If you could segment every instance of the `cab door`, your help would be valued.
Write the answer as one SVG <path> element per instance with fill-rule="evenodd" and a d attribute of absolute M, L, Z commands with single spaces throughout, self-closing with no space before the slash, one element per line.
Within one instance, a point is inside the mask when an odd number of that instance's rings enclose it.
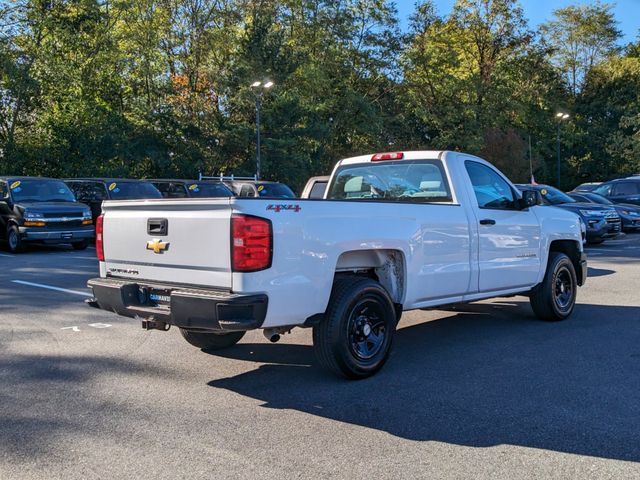
<path fill-rule="evenodd" d="M 507 180 L 495 169 L 487 163 L 482 163 L 475 160 L 465 160 L 465 168 L 469 177 L 471 189 L 470 198 L 476 202 L 473 209 L 477 221 L 478 241 L 479 278 L 478 283 L 480 292 L 488 292 L 516 288 L 535 284 L 541 267 L 540 252 L 541 232 L 537 217 L 530 208 L 521 210 L 515 190 Z"/>

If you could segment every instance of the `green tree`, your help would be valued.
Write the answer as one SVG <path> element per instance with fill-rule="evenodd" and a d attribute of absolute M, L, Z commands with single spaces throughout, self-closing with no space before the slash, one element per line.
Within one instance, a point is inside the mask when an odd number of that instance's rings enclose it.
<path fill-rule="evenodd" d="M 611 54 L 615 52 L 617 48 L 616 44 L 621 35 L 612 11 L 613 5 L 597 1 L 592 4 L 574 5 L 554 10 L 554 19 L 544 24 L 541 29 L 545 39 L 553 49 L 553 61 L 563 73 L 574 97 L 578 94 L 590 69 Z"/>
<path fill-rule="evenodd" d="M 536 41 L 534 33 L 529 30 L 520 7 L 513 0 L 458 0 L 449 16 L 439 18 L 431 1 L 419 5 L 413 21 L 410 40 L 404 59 L 405 84 L 404 89 L 406 106 L 417 119 L 419 144 L 431 147 L 457 149 L 484 155 L 517 179 L 523 181 L 528 179 L 528 136 L 538 140 L 552 137 L 552 108 L 557 99 L 563 97 L 562 87 L 557 74 L 548 61 L 546 51 Z M 548 142 L 535 141 L 536 157 L 548 156 Z"/>

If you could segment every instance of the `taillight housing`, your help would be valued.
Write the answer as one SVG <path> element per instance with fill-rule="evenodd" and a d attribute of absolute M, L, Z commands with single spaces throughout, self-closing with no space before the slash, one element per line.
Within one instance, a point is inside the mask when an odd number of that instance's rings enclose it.
<path fill-rule="evenodd" d="M 404 153 L 402 152 L 389 152 L 387 153 L 378 153 L 372 156 L 371 161 L 397 160 L 403 159 L 404 157 Z"/>
<path fill-rule="evenodd" d="M 105 260 L 104 253 L 103 228 L 103 224 L 104 216 L 102 213 L 96 220 L 96 237 L 95 241 L 96 253 L 97 258 L 100 262 Z"/>
<path fill-rule="evenodd" d="M 253 272 L 270 268 L 272 261 L 272 254 L 273 240 L 272 225 L 270 220 L 254 216 L 238 214 L 234 214 L 231 218 L 231 257 L 232 271 L 237 272 Z"/>

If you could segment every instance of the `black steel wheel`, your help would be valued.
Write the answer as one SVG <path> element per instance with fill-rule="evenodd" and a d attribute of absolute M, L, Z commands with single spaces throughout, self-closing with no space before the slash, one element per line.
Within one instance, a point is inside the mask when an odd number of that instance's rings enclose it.
<path fill-rule="evenodd" d="M 368 377 L 380 370 L 388 358 L 396 325 L 396 309 L 387 292 L 379 283 L 368 278 L 356 277 L 347 277 L 335 280 L 328 308 L 322 321 L 313 328 L 313 342 L 316 355 L 322 366 L 341 376 L 352 379 L 359 379 Z"/>
<path fill-rule="evenodd" d="M 530 293 L 530 303 L 534 312 L 539 318 L 549 321 L 557 321 L 566 319 L 572 312 L 575 305 L 577 293 L 577 278 L 574 266 L 569 257 L 562 253 L 558 252 L 551 252 L 549 258 L 547 269 L 543 281 Z"/>
<path fill-rule="evenodd" d="M 379 353 L 383 347 L 385 342 L 386 332 L 384 318 L 384 312 L 376 298 L 364 298 L 357 303 L 350 313 L 348 322 L 349 338 L 349 345 L 352 355 L 357 358 L 365 361 L 369 360 Z"/>

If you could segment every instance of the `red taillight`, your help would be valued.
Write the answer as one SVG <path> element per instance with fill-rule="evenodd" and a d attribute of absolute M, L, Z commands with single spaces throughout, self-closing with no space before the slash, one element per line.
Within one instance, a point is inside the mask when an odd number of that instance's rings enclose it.
<path fill-rule="evenodd" d="M 237 272 L 251 272 L 265 269 L 270 267 L 272 259 L 272 229 L 271 222 L 267 219 L 245 215 L 233 215 L 231 219 L 231 245 L 232 271 Z"/>
<path fill-rule="evenodd" d="M 371 161 L 397 160 L 402 159 L 404 155 L 403 152 L 392 152 L 388 153 L 379 153 L 372 156 Z"/>
<path fill-rule="evenodd" d="M 96 220 L 96 238 L 95 243 L 97 260 L 101 261 L 105 261 L 104 253 L 103 230 L 103 222 L 104 216 L 102 213 Z"/>

